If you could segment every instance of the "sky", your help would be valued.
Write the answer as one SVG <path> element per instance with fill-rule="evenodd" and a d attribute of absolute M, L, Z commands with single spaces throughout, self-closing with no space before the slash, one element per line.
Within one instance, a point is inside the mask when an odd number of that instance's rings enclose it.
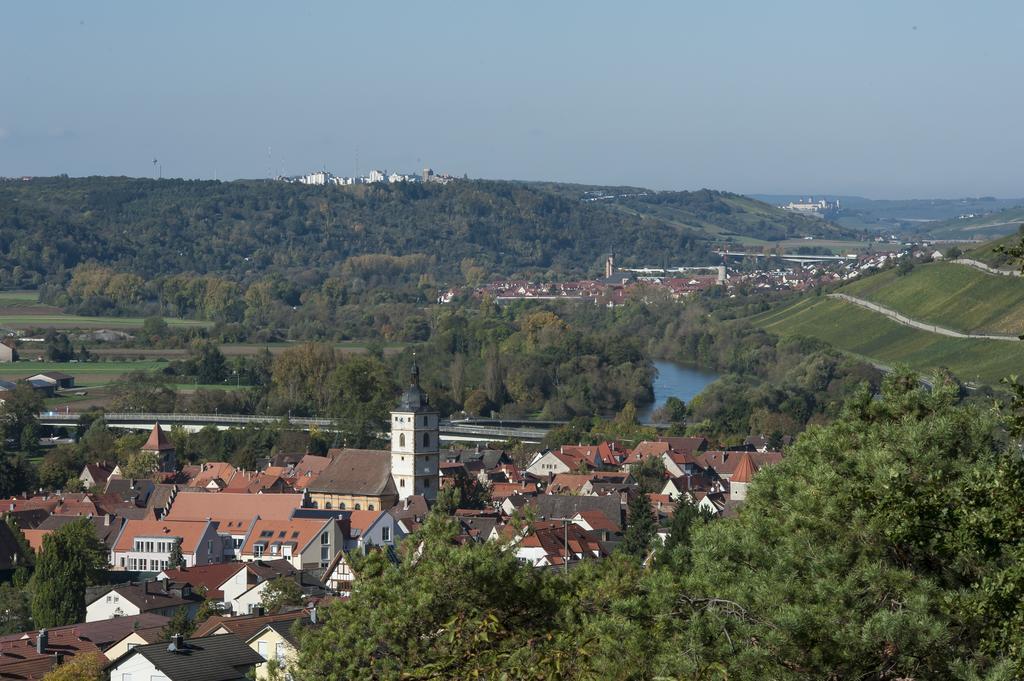
<path fill-rule="evenodd" d="M 889 0 L 601 2 L 190 2 L 25 2 L 0 4 L 0 175 L 156 175 L 155 158 L 164 176 L 229 179 L 292 175 L 323 168 L 344 176 L 377 168 L 409 173 L 426 166 L 460 176 L 684 189 L 713 188 L 745 193 L 844 194 L 883 198 L 1024 196 L 1024 50 L 1020 47 L 1024 2 L 1010 1 Z"/>

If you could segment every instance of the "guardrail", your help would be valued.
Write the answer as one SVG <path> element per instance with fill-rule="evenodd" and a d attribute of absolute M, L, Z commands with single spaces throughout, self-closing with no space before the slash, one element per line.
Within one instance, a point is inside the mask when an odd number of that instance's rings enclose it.
<path fill-rule="evenodd" d="M 282 423 L 305 427 L 316 427 L 328 429 L 336 424 L 337 420 L 314 417 L 298 417 L 255 415 L 128 412 L 109 412 L 104 414 L 104 420 L 113 425 L 120 423 L 147 424 L 159 422 L 165 424 L 218 425 L 222 426 Z M 533 428 L 460 422 L 443 419 L 439 421 L 439 430 L 443 433 L 459 435 L 527 439 L 542 440 L 549 430 L 545 427 Z M 39 414 L 40 421 L 50 424 L 56 423 L 72 425 L 78 422 L 79 414 L 49 411 Z"/>

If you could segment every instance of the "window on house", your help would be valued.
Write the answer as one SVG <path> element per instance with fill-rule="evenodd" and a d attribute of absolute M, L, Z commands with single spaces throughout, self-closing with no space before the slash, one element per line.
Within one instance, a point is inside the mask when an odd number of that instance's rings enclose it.
<path fill-rule="evenodd" d="M 339 504 L 340 511 L 341 510 L 345 510 L 346 508 L 346 504 L 343 502 Z"/>
<path fill-rule="evenodd" d="M 354 506 L 354 510 L 361 510 L 361 504 L 357 503 Z"/>
<path fill-rule="evenodd" d="M 400 484 L 399 486 L 404 488 L 405 486 L 405 479 L 400 479 Z"/>
<path fill-rule="evenodd" d="M 322 545 L 326 545 L 330 543 L 330 537 L 328 532 L 323 532 L 320 536 L 320 542 Z"/>
<path fill-rule="evenodd" d="M 382 541 L 387 542 L 391 541 L 391 527 L 384 526 L 381 530 L 381 537 Z"/>
<path fill-rule="evenodd" d="M 258 641 L 258 654 L 266 660 L 269 655 L 269 643 L 265 641 Z"/>
<path fill-rule="evenodd" d="M 330 559 L 330 546 L 321 546 L 321 562 L 328 562 Z"/>
<path fill-rule="evenodd" d="M 405 434 L 403 433 L 399 435 L 399 446 L 401 447 L 406 447 Z"/>
<path fill-rule="evenodd" d="M 112 602 L 112 596 L 108 595 L 106 597 L 106 602 L 108 603 Z"/>
<path fill-rule="evenodd" d="M 430 437 L 429 433 L 423 433 L 423 439 L 422 437 L 424 447 L 429 447 L 430 445 Z"/>
<path fill-rule="evenodd" d="M 278 642 L 275 647 L 275 656 L 278 662 L 283 665 L 285 660 L 285 648 L 284 643 Z"/>
<path fill-rule="evenodd" d="M 325 509 L 330 510 L 332 509 L 332 503 L 330 502 L 326 502 L 325 505 Z"/>
<path fill-rule="evenodd" d="M 429 488 L 430 486 L 430 480 L 431 479 L 428 478 L 424 479 L 423 484 L 424 488 Z"/>
<path fill-rule="evenodd" d="M 263 556 L 265 546 L 261 544 L 255 544 L 253 548 L 253 553 L 254 557 L 259 558 Z"/>

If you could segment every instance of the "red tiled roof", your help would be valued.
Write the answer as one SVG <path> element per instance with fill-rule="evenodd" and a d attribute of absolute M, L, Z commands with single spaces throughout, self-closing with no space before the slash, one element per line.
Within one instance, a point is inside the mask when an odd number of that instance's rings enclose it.
<path fill-rule="evenodd" d="M 174 447 L 167 438 L 166 435 L 158 422 L 155 423 L 148 439 L 144 446 L 142 447 L 142 451 L 155 452 L 174 450 Z"/>
<path fill-rule="evenodd" d="M 727 478 L 731 476 L 739 464 L 743 454 L 747 454 L 751 459 L 754 465 L 758 470 L 768 465 L 772 465 L 781 461 L 784 455 L 780 452 L 742 452 L 708 451 L 701 453 L 694 458 L 705 467 L 710 467 L 719 475 Z"/>
<path fill-rule="evenodd" d="M 177 520 L 127 520 L 114 548 L 115 551 L 131 551 L 135 537 L 167 538 L 180 537 L 182 541 L 182 552 L 188 554 L 195 553 L 207 527 L 207 521 Z"/>
<path fill-rule="evenodd" d="M 757 469 L 749 453 L 743 452 L 737 465 L 730 478 L 730 482 L 750 483 L 753 477 Z"/>
<path fill-rule="evenodd" d="M 288 520 L 260 520 L 255 523 L 240 551 L 242 555 L 254 554 L 253 546 L 259 542 L 267 547 L 264 552 L 265 557 L 281 557 L 281 555 L 273 555 L 269 547 L 276 543 L 283 545 L 291 544 L 294 548 L 292 555 L 296 555 L 318 536 L 320 532 L 325 526 L 327 521 L 320 519 L 301 518 Z"/>
<path fill-rule="evenodd" d="M 227 562 L 210 564 L 181 569 L 167 569 L 163 571 L 164 575 L 173 582 L 180 583 L 190 583 L 194 588 L 205 587 L 207 598 L 216 599 L 223 598 L 223 592 L 218 588 L 241 570 L 247 569 L 247 564 L 240 562 Z"/>
<path fill-rule="evenodd" d="M 180 493 L 176 495 L 165 518 L 169 520 L 203 520 L 208 518 L 217 521 L 239 520 L 250 521 L 258 517 L 267 520 L 288 520 L 294 511 L 302 506 L 303 494 L 272 494 L 262 495 L 225 492 L 218 493 Z"/>

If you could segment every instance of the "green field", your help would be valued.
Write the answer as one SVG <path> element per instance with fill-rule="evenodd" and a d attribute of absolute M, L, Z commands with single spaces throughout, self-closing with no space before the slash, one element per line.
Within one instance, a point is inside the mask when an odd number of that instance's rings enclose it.
<path fill-rule="evenodd" d="M 929 233 L 938 238 L 958 238 L 962 239 L 981 238 L 992 238 L 1015 232 L 1024 221 L 1024 207 L 1017 206 L 974 218 L 964 219 L 954 219 L 927 224 L 927 229 Z"/>
<path fill-rule="evenodd" d="M 27 308 L 39 306 L 38 299 L 38 293 L 33 290 L 21 290 L 17 291 L 0 291 L 0 308 Z"/>
<path fill-rule="evenodd" d="M 0 291 L 0 328 L 15 329 L 33 328 L 80 329 L 133 329 L 142 327 L 144 319 L 136 317 L 121 317 L 85 316 L 65 314 L 58 308 L 38 302 L 38 292 L 33 290 L 17 290 L 15 291 Z M 204 326 L 212 326 L 211 322 L 170 318 L 164 318 L 169 325 L 185 327 Z"/>
<path fill-rule="evenodd" d="M 806 297 L 791 305 L 760 314 L 750 319 L 756 325 L 781 336 L 802 335 L 822 339 L 838 349 L 882 365 L 891 366 L 902 362 L 923 373 L 928 373 L 945 366 L 962 380 L 993 385 L 1007 375 L 1021 373 L 1024 368 L 1024 344 L 993 340 L 960 339 L 943 336 L 903 326 L 879 314 L 840 300 L 822 297 Z"/>
<path fill-rule="evenodd" d="M 118 379 L 125 374 L 134 371 L 153 371 L 162 369 L 167 366 L 167 362 L 151 361 L 138 361 L 116 362 L 106 361 L 71 363 L 25 361 L 0 365 L 0 379 L 14 380 L 49 371 L 61 372 L 74 376 L 76 380 L 76 387 L 91 387 L 108 384 Z"/>
<path fill-rule="evenodd" d="M 1019 234 L 1013 234 L 987 242 L 969 249 L 964 249 L 964 257 L 976 260 L 1000 269 L 1009 269 L 1013 266 L 1011 262 L 1011 258 L 1007 255 L 996 252 L 996 248 L 1002 246 L 1008 247 L 1016 245 L 1020 240 Z"/>
<path fill-rule="evenodd" d="M 143 318 L 121 317 L 95 317 L 65 314 L 58 311 L 37 313 L 31 312 L 22 313 L 12 312 L 6 307 L 0 315 L 0 327 L 13 329 L 36 328 L 52 328 L 65 330 L 74 329 L 134 329 L 141 328 L 144 322 Z M 198 326 L 212 326 L 211 322 L 170 318 L 164 320 L 171 326 L 193 327 Z"/>
<path fill-rule="evenodd" d="M 897 311 L 915 320 L 934 324 L 961 332 L 1018 335 L 1024 333 L 1024 279 L 987 273 L 975 268 L 959 264 L 936 262 L 916 266 L 909 274 L 900 276 L 895 268 L 843 285 L 838 291 L 856 297 L 866 299 Z"/>

